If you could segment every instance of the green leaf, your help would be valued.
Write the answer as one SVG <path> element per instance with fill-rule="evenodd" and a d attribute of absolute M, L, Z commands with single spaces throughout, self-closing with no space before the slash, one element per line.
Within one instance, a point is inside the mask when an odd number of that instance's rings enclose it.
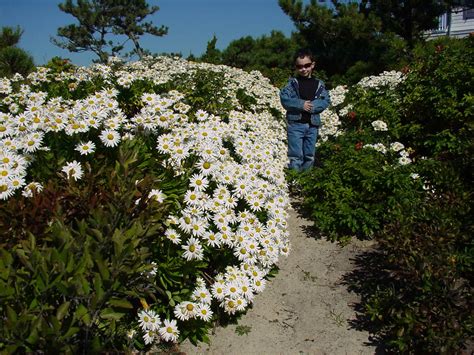
<path fill-rule="evenodd" d="M 112 320 L 120 320 L 125 314 L 126 313 L 117 312 L 115 309 L 111 308 L 106 308 L 100 313 L 100 317 L 103 319 Z"/>
<path fill-rule="evenodd" d="M 56 313 L 56 317 L 58 320 L 62 320 L 67 313 L 69 309 L 70 305 L 70 301 L 66 301 L 58 308 Z"/>
<path fill-rule="evenodd" d="M 79 332 L 80 330 L 80 328 L 76 327 L 70 327 L 66 333 L 60 338 L 64 339 L 69 338 L 73 335 Z"/>
<path fill-rule="evenodd" d="M 128 300 L 124 299 L 110 299 L 108 303 L 112 306 L 118 307 L 120 308 L 133 309 L 133 306 Z"/>
<path fill-rule="evenodd" d="M 83 304 L 79 304 L 74 314 L 74 317 L 81 322 L 88 326 L 91 324 L 91 318 L 88 310 Z"/>
<path fill-rule="evenodd" d="M 97 265 L 99 269 L 99 271 L 103 280 L 109 280 L 110 278 L 110 273 L 108 268 L 104 261 L 104 260 L 103 260 L 99 258 L 95 260 Z"/>
<path fill-rule="evenodd" d="M 8 305 L 6 307 L 8 320 L 12 323 L 16 323 L 17 319 L 17 315 L 15 311 Z"/>

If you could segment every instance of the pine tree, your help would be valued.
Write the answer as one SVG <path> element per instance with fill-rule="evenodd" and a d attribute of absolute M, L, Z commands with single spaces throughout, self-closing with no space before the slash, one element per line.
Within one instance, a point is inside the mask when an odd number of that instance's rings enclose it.
<path fill-rule="evenodd" d="M 34 69 L 35 65 L 32 57 L 22 49 L 17 47 L 23 33 L 23 32 L 19 26 L 15 28 L 9 27 L 2 27 L 0 34 L 0 77 L 10 77 L 17 73 L 24 75 L 26 75 Z"/>
<path fill-rule="evenodd" d="M 52 38 L 52 42 L 58 46 L 73 52 L 93 51 L 98 57 L 98 61 L 105 64 L 110 56 L 118 55 L 124 50 L 126 42 L 131 41 L 134 49 L 126 55 L 137 55 L 140 59 L 148 52 L 141 47 L 139 40 L 142 35 L 149 34 L 156 36 L 163 36 L 167 34 L 168 28 L 164 26 L 156 27 L 150 22 L 143 22 L 145 18 L 159 10 L 158 6 L 149 6 L 146 0 L 77 0 L 77 4 L 72 0 L 68 0 L 58 5 L 61 11 L 72 15 L 78 20 L 79 24 L 72 24 L 58 28 L 57 34 L 59 38 Z"/>
<path fill-rule="evenodd" d="M 360 5 L 362 13 L 375 13 L 382 21 L 382 31 L 395 33 L 403 38 L 412 47 L 416 41 L 422 38 L 424 31 L 430 30 L 436 28 L 438 24 L 438 17 L 444 13 L 448 8 L 448 4 L 446 1 L 434 0 L 402 0 L 398 1 L 386 0 L 362 0 Z"/>
<path fill-rule="evenodd" d="M 341 74 L 357 63 L 367 63 L 365 71 L 376 71 L 377 59 L 383 49 L 383 37 L 381 33 L 381 20 L 372 14 L 367 15 L 360 13 L 357 3 L 342 4 L 334 2 L 334 9 L 319 4 L 314 0 L 305 6 L 301 0 L 279 0 L 279 4 L 282 9 L 293 21 L 298 31 L 296 36 L 301 44 L 311 49 L 317 59 L 317 67 L 326 71 L 328 75 Z"/>

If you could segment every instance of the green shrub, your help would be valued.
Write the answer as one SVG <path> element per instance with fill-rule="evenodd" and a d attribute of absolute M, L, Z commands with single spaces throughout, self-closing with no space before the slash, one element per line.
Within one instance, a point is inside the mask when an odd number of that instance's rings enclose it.
<path fill-rule="evenodd" d="M 474 245 L 472 240 L 473 226 L 471 221 L 472 207 L 469 194 L 463 192 L 459 179 L 439 163 L 428 166 L 430 172 L 444 177 L 445 181 L 432 185 L 434 191 L 415 199 L 398 201 L 393 212 L 394 217 L 392 221 L 385 224 L 384 229 L 377 237 L 379 247 L 383 252 L 378 267 L 386 272 L 385 282 L 380 282 L 369 291 L 364 306 L 367 315 L 377 328 L 377 332 L 390 349 L 398 351 L 441 353 L 450 353 L 463 347 L 467 338 L 473 335 L 474 317 L 472 313 L 472 270 L 474 259 Z"/>
<path fill-rule="evenodd" d="M 474 113 L 474 36 L 463 39 L 442 39 L 435 41 L 429 41 L 417 49 L 413 63 L 409 66 L 407 78 L 401 87 L 403 120 L 405 128 L 404 135 L 419 156 L 433 157 L 443 161 L 457 171 L 466 183 L 472 182 L 472 169 L 474 152 L 473 138 L 474 134 L 472 120 Z"/>
<path fill-rule="evenodd" d="M 161 169 L 157 157 L 143 151 L 147 147 L 142 140 L 123 143 L 114 155 L 98 155 L 90 164 L 81 184 L 75 183 L 71 177 L 69 185 L 59 186 L 52 179 L 41 193 L 31 198 L 12 199 L 0 207 L 2 244 L 2 257 L 0 285 L 2 302 L 0 311 L 8 317 L 2 331 L 3 347 L 8 351 L 41 349 L 46 352 L 55 351 L 75 352 L 125 347 L 130 324 L 134 322 L 132 310 L 140 307 L 140 299 L 158 304 L 164 309 L 170 304 L 189 296 L 189 287 L 184 286 L 196 276 L 194 267 L 203 268 L 208 264 L 185 266 L 185 261 L 164 237 L 165 217 L 181 208 L 180 198 L 186 189 L 186 177 L 169 179 L 171 172 Z M 158 181 L 167 198 L 164 203 L 148 202 L 144 198 L 136 205 L 136 200 L 148 194 Z M 152 268 L 149 261 L 151 256 L 158 265 L 156 278 L 161 283 L 154 285 L 148 275 Z M 175 278 L 179 271 L 180 281 Z M 185 276 L 190 272 L 193 278 Z"/>
<path fill-rule="evenodd" d="M 304 205 L 314 219 L 316 228 L 331 239 L 345 242 L 352 236 L 375 239 L 380 252 L 373 261 L 375 265 L 362 264 L 356 272 L 372 276 L 355 281 L 348 276 L 348 281 L 358 283 L 356 290 L 363 295 L 362 307 L 369 322 L 367 326 L 375 331 L 377 338 L 392 351 L 412 353 L 427 352 L 451 353 L 462 348 L 466 340 L 473 335 L 472 296 L 473 235 L 472 212 L 472 145 L 473 37 L 463 39 L 446 39 L 428 42 L 416 50 L 414 61 L 405 68 L 406 74 L 402 81 L 392 80 L 397 77 L 386 72 L 377 77 L 365 78 L 357 85 L 349 90 L 344 101 L 346 107 L 334 106 L 328 117 L 338 112 L 340 120 L 330 119 L 338 127 L 318 147 L 320 166 L 309 173 L 296 176 L 304 196 Z M 395 141 L 402 143 L 405 149 L 396 152 L 389 149 Z M 386 129 L 374 130 L 375 121 L 384 121 Z"/>

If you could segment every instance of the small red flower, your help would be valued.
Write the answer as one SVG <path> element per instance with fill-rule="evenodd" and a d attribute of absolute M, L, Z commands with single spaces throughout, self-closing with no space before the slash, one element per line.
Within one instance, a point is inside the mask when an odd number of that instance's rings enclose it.
<path fill-rule="evenodd" d="M 444 46 L 442 45 L 437 45 L 435 49 L 436 53 L 440 53 L 444 50 Z"/>
<path fill-rule="evenodd" d="M 347 115 L 350 120 L 353 121 L 356 119 L 356 112 L 352 111 L 349 111 Z"/>
<path fill-rule="evenodd" d="M 360 141 L 356 143 L 355 146 L 355 150 L 361 150 L 363 147 L 363 142 Z"/>
<path fill-rule="evenodd" d="M 403 74 L 407 74 L 408 73 L 410 69 L 408 65 L 404 66 L 401 70 L 401 71 Z"/>

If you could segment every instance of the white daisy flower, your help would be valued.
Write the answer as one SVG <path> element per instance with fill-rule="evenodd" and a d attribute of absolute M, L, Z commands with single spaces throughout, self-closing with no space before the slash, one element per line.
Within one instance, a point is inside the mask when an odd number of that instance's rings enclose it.
<path fill-rule="evenodd" d="M 38 193 L 39 193 L 43 190 L 43 186 L 39 183 L 35 182 L 31 182 L 24 187 L 22 193 L 23 196 L 29 198 L 29 197 L 33 197 L 33 194 Z"/>
<path fill-rule="evenodd" d="M 152 344 L 154 342 L 156 335 L 157 335 L 155 331 L 151 330 L 149 330 L 145 332 L 143 336 L 144 342 L 147 345 Z"/>
<path fill-rule="evenodd" d="M 380 120 L 375 120 L 377 121 L 373 121 L 371 124 L 375 131 L 388 131 L 388 127 L 386 123 L 385 122 Z"/>
<path fill-rule="evenodd" d="M 195 289 L 192 295 L 192 299 L 197 302 L 206 304 L 210 304 L 212 299 L 211 293 L 204 287 L 199 287 Z"/>
<path fill-rule="evenodd" d="M 175 306 L 174 311 L 174 315 L 180 320 L 188 320 L 196 317 L 197 313 L 197 304 L 193 302 L 189 302 L 185 301 L 186 302 L 182 302 Z"/>
<path fill-rule="evenodd" d="M 209 115 L 206 111 L 202 110 L 198 110 L 195 115 L 198 121 L 205 121 L 209 116 Z"/>
<path fill-rule="evenodd" d="M 161 190 L 157 189 L 152 189 L 149 194 L 148 197 L 148 198 L 153 200 L 159 203 L 162 203 L 164 200 L 166 196 Z"/>
<path fill-rule="evenodd" d="M 172 228 L 168 228 L 165 233 L 166 238 L 168 239 L 175 244 L 180 244 L 181 240 L 181 236 L 179 234 L 176 230 Z"/>
<path fill-rule="evenodd" d="M 222 284 L 218 282 L 216 282 L 212 285 L 211 290 L 212 296 L 216 299 L 220 301 L 221 301 L 224 299 L 225 295 L 225 286 Z"/>
<path fill-rule="evenodd" d="M 94 153 L 96 147 L 94 143 L 91 141 L 87 141 L 89 142 L 81 142 L 76 146 L 75 150 L 79 152 L 82 155 L 87 155 L 93 153 Z"/>
<path fill-rule="evenodd" d="M 159 329 L 159 333 L 162 339 L 166 341 L 177 342 L 177 341 L 179 337 L 179 331 L 177 325 L 177 321 L 175 320 L 171 320 L 165 319 L 163 323 L 163 326 Z"/>
<path fill-rule="evenodd" d="M 83 174 L 83 171 L 80 163 L 75 160 L 73 161 L 68 163 L 67 162 L 65 166 L 63 166 L 62 170 L 66 175 L 69 178 L 74 178 L 76 181 L 82 178 Z"/>
<path fill-rule="evenodd" d="M 184 249 L 183 257 L 187 260 L 189 261 L 194 259 L 201 260 L 202 260 L 203 256 L 203 253 L 202 246 L 196 238 L 192 237 L 187 240 L 185 245 L 182 245 L 182 249 Z"/>
<path fill-rule="evenodd" d="M 13 196 L 15 189 L 9 184 L 5 182 L 0 182 L 0 200 L 6 200 Z"/>
<path fill-rule="evenodd" d="M 118 145 L 120 141 L 120 135 L 116 130 L 106 129 L 107 130 L 103 130 L 99 136 L 99 137 L 103 144 L 107 147 L 114 147 Z"/>
<path fill-rule="evenodd" d="M 208 320 L 209 322 L 212 318 L 213 313 L 211 309 L 209 304 L 199 304 L 197 307 L 197 317 L 207 322 Z"/>
<path fill-rule="evenodd" d="M 142 310 L 139 314 L 139 324 L 143 330 L 151 330 L 153 331 L 158 330 L 161 325 L 161 322 L 158 316 L 155 311 L 154 311 L 150 309 L 146 310 Z"/>

